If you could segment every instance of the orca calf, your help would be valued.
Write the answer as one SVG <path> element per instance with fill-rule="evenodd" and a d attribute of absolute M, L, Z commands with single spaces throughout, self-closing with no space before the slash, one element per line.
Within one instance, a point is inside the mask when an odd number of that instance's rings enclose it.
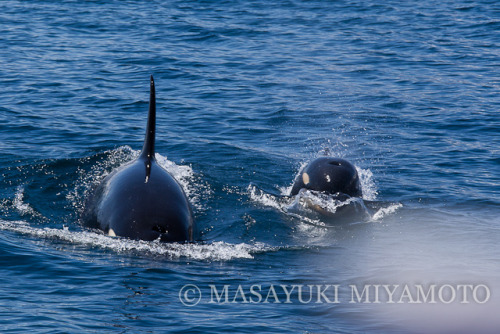
<path fill-rule="evenodd" d="M 351 163 L 344 159 L 329 157 L 321 157 L 314 160 L 304 167 L 295 179 L 291 192 L 292 197 L 297 195 L 301 189 L 306 189 L 334 195 L 335 194 L 347 195 L 351 197 L 362 197 L 361 183 L 356 169 Z"/>
<path fill-rule="evenodd" d="M 379 203 L 362 200 L 362 189 L 360 179 L 356 169 L 351 163 L 343 159 L 331 157 L 319 157 L 310 162 L 297 174 L 289 195 L 284 195 L 264 190 L 251 182 L 250 186 L 259 194 L 264 194 L 271 197 L 282 206 L 285 213 L 290 213 L 335 225 L 369 219 L 371 209 L 377 207 Z"/>
<path fill-rule="evenodd" d="M 367 209 L 362 199 L 362 192 L 360 179 L 356 169 L 351 163 L 344 159 L 329 157 L 320 157 L 307 164 L 299 173 L 295 179 L 289 196 L 295 196 L 295 201 L 289 211 L 297 211 L 297 213 L 336 224 L 344 222 L 354 221 L 362 217 L 367 217 L 368 213 Z"/>
<path fill-rule="evenodd" d="M 158 164 L 155 158 L 155 136 L 156 114 L 155 87 L 152 75 L 150 81 L 150 96 L 149 109 L 146 133 L 142 151 L 137 159 L 113 171 L 95 188 L 87 199 L 81 217 L 84 225 L 102 230 L 111 236 L 118 236 L 150 241 L 158 239 L 165 242 L 172 242 L 193 241 L 194 223 L 190 204 L 181 186 L 167 171 Z"/>

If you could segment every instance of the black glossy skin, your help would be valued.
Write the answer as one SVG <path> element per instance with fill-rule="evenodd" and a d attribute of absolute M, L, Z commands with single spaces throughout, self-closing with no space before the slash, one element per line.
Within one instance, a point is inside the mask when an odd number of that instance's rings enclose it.
<path fill-rule="evenodd" d="M 151 89 L 150 108 L 145 143 L 140 157 L 132 162 L 115 170 L 100 183 L 87 200 L 82 215 L 82 222 L 89 227 L 99 228 L 112 235 L 144 240 L 154 240 L 159 239 L 166 242 L 183 241 L 193 241 L 193 231 L 194 225 L 190 205 L 182 188 L 172 176 L 156 162 L 154 155 L 155 115 L 156 108 L 155 104 L 154 83 L 151 77 Z"/>
<path fill-rule="evenodd" d="M 128 237 L 132 239 L 153 240 L 160 238 L 161 241 L 193 241 L 193 221 L 189 203 L 181 187 L 156 161 L 152 160 L 149 181 L 145 183 L 146 173 L 145 164 L 148 162 L 140 158 L 115 171 L 106 177 L 96 190 L 84 215 L 86 225 L 99 228 L 108 233 L 111 229 L 116 236 Z"/>
<path fill-rule="evenodd" d="M 352 197 L 361 197 L 362 193 L 360 181 L 356 168 L 350 163 L 344 159 L 329 157 L 320 157 L 309 163 L 299 174 L 295 180 L 290 195 L 295 196 L 302 189 L 307 189 L 330 194 L 337 194 L 339 193 L 348 195 Z"/>

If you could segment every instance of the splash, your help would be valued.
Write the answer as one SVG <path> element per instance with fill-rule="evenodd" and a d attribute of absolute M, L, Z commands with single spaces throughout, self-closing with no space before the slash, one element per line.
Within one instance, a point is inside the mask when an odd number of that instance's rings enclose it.
<path fill-rule="evenodd" d="M 325 194 L 319 192 L 308 190 L 301 190 L 297 195 L 294 200 L 290 207 L 296 207 L 302 210 L 310 210 L 310 208 L 316 208 L 317 210 L 321 210 L 331 214 L 335 214 L 338 210 L 345 206 L 352 205 L 356 203 L 362 203 L 361 199 L 352 197 L 345 200 L 340 200 L 336 197 Z"/>
<path fill-rule="evenodd" d="M 106 177 L 113 169 L 138 157 L 138 151 L 134 151 L 128 146 L 123 146 L 116 149 L 106 151 L 96 156 L 88 157 L 81 159 L 82 165 L 91 164 L 90 170 L 83 169 L 85 166 L 78 168 L 78 179 L 73 190 L 66 195 L 66 198 L 79 213 L 83 210 L 84 200 L 90 193 L 94 187 L 98 185 L 100 181 Z"/>
<path fill-rule="evenodd" d="M 90 170 L 79 169 L 79 178 L 74 188 L 66 197 L 79 212 L 83 209 L 84 201 L 94 187 L 98 185 L 112 170 L 125 164 L 137 158 L 140 154 L 140 150 L 134 150 L 128 146 L 123 146 L 113 150 L 106 151 L 95 157 L 84 158 L 82 162 L 92 163 Z M 200 175 L 195 174 L 191 166 L 185 165 L 178 165 L 168 159 L 157 152 L 155 156 L 159 165 L 166 169 L 177 181 L 180 184 L 194 209 L 200 211 L 204 211 L 203 199 L 213 193 L 210 186 L 204 181 Z M 92 160 L 97 159 L 95 163 Z"/>
<path fill-rule="evenodd" d="M 372 201 L 376 199 L 378 194 L 377 188 L 374 180 L 373 173 L 368 169 L 363 169 L 359 167 L 355 166 L 360 179 L 362 191 L 363 193 L 363 199 Z"/>
<path fill-rule="evenodd" d="M 15 209 L 22 215 L 35 215 L 35 211 L 29 204 L 24 202 L 24 186 L 19 186 L 16 191 L 14 199 L 12 203 Z"/>
<path fill-rule="evenodd" d="M 403 206 L 401 203 L 395 203 L 397 204 L 392 204 L 389 206 L 385 208 L 380 208 L 372 217 L 372 221 L 378 221 L 382 220 L 382 218 L 386 217 L 386 216 L 394 214 L 395 212 Z"/>
<path fill-rule="evenodd" d="M 285 208 L 288 201 L 284 200 L 280 200 L 280 198 L 274 195 L 265 192 L 254 185 L 250 184 L 247 188 L 249 195 L 252 200 L 265 206 L 272 207 L 281 211 L 286 212 Z"/>
<path fill-rule="evenodd" d="M 59 229 L 44 227 L 46 228 L 39 228 L 31 227 L 27 222 L 21 221 L 8 221 L 0 220 L 0 229 L 44 239 L 55 239 L 73 244 L 110 250 L 120 253 L 129 253 L 133 254 L 137 253 L 164 256 L 171 259 L 184 258 L 195 260 L 226 261 L 234 259 L 253 259 L 255 254 L 270 251 L 274 251 L 275 249 L 262 243 L 257 243 L 252 245 L 244 243 L 236 244 L 232 244 L 220 241 L 209 243 L 184 244 L 176 243 L 162 243 L 158 241 L 146 241 L 112 237 L 99 233 L 91 231 L 71 231 L 66 227 Z"/>
<path fill-rule="evenodd" d="M 203 180 L 202 175 L 199 175 L 194 172 L 191 166 L 185 165 L 178 165 L 156 152 L 156 159 L 159 165 L 166 169 L 180 184 L 194 209 L 202 212 L 205 208 L 202 201 L 207 197 L 213 194 L 213 192 L 208 183 Z M 140 154 L 138 150 L 136 154 Z"/>
<path fill-rule="evenodd" d="M 11 206 L 22 216 L 28 216 L 34 218 L 46 219 L 42 214 L 36 211 L 30 204 L 25 202 L 24 196 L 25 186 L 21 185 L 17 187 L 14 198 L 11 202 Z M 5 206 L 9 201 L 4 201 Z"/>

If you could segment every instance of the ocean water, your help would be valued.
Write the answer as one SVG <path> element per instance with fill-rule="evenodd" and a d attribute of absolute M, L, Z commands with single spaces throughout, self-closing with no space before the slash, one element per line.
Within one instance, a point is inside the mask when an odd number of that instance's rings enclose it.
<path fill-rule="evenodd" d="M 500 296 L 500 3 L 491 0 L 419 1 L 26 1 L 0 0 L 0 331 L 7 333 L 166 333 L 496 333 L 500 325 L 497 313 Z M 164 244 L 113 238 L 81 226 L 78 219 L 86 193 L 102 176 L 138 155 L 145 134 L 150 74 L 154 75 L 157 88 L 157 159 L 175 176 L 188 194 L 200 232 L 199 241 L 192 244 Z M 293 211 L 300 199 L 282 200 L 266 193 L 286 194 L 302 165 L 325 154 L 353 161 L 361 175 L 365 199 L 381 203 L 380 208 L 350 224 L 336 224 Z M 326 207 L 336 206 L 327 199 L 313 198 Z"/>

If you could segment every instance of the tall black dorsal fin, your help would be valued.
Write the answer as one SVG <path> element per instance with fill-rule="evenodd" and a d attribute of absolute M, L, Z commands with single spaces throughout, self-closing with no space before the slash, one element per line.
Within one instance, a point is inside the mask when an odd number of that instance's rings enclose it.
<path fill-rule="evenodd" d="M 141 153 L 140 158 L 145 159 L 149 161 L 155 159 L 155 136 L 156 114 L 156 110 L 155 87 L 154 80 L 151 74 L 150 81 L 150 97 L 149 106 L 148 119 L 145 138 L 143 148 Z"/>

